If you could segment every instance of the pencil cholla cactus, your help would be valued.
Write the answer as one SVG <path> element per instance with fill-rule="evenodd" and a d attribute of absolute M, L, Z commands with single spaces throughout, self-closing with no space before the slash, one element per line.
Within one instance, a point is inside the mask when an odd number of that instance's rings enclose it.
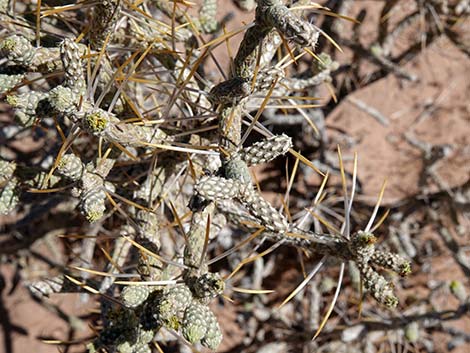
<path fill-rule="evenodd" d="M 353 233 L 347 226 L 342 234 L 327 235 L 303 228 L 268 201 L 256 186 L 249 168 L 294 153 L 292 139 L 286 134 L 274 135 L 260 124 L 260 113 L 273 101 L 290 101 L 297 91 L 306 92 L 325 82 L 332 82 L 338 63 L 325 53 L 313 54 L 318 59 L 303 74 L 287 67 L 301 57 L 300 51 L 313 52 L 322 31 L 303 15 L 301 10 L 278 0 L 236 1 L 247 10 L 256 7 L 253 22 L 247 26 L 229 71 L 221 82 L 212 82 L 203 65 L 220 39 L 205 43 L 201 33 L 217 36 L 224 27 L 217 19 L 217 0 L 204 0 L 193 19 L 183 10 L 191 2 L 159 0 L 135 2 L 107 0 L 95 2 L 82 2 L 66 7 L 67 16 L 56 16 L 58 8 L 48 4 L 38 10 L 38 31 L 19 14 L 14 22 L 6 12 L 5 2 L 0 2 L 0 17 L 19 30 L 14 34 L 6 27 L 0 46 L 5 68 L 0 74 L 0 91 L 14 112 L 18 136 L 26 133 L 45 142 L 26 167 L 22 158 L 0 157 L 0 214 L 7 214 L 23 203 L 21 193 L 29 188 L 46 189 L 57 184 L 57 201 L 65 210 L 76 209 L 81 216 L 75 221 L 90 234 L 74 252 L 80 266 L 73 265 L 83 278 L 74 283 L 74 290 L 94 288 L 103 295 L 98 326 L 102 327 L 95 340 L 88 346 L 89 352 L 150 353 L 153 340 L 166 329 L 191 343 L 216 351 L 224 338 L 212 305 L 232 286 L 224 272 L 215 272 L 208 258 L 213 252 L 216 234 L 232 219 L 235 226 L 255 228 L 265 239 L 299 248 L 305 253 L 318 253 L 354 264 L 366 289 L 380 303 L 393 308 L 399 303 L 391 284 L 376 268 L 385 268 L 404 276 L 410 272 L 410 262 L 397 254 L 377 249 L 376 238 L 369 228 Z M 30 281 L 30 289 L 39 297 L 68 290 L 76 272 L 59 275 L 50 280 Z M 93 266 L 101 234 L 108 236 L 111 254 L 104 252 L 109 262 L 103 271 L 86 270 Z M 26 211 L 42 205 L 38 201 L 25 204 Z M 345 206 L 345 224 L 350 221 L 351 206 Z M 91 273 L 105 275 L 106 279 L 90 280 Z M 254 104 L 260 110 L 252 121 L 250 115 Z M 36 5 L 20 4 L 27 14 Z M 117 282 L 121 277 L 131 277 L 132 282 Z M 259 140 L 246 147 L 252 137 Z M 78 26 L 68 33 L 67 26 Z M 265 136 L 250 135 L 252 130 Z M 56 267 L 68 268 L 69 262 Z"/>

